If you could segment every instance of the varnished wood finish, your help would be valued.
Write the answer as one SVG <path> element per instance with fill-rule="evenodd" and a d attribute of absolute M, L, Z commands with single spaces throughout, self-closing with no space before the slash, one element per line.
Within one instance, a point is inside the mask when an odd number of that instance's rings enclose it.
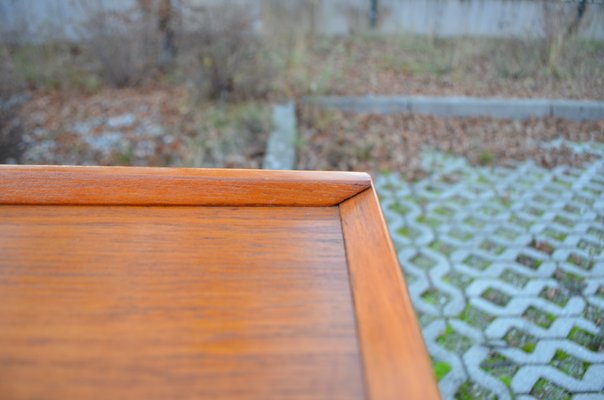
<path fill-rule="evenodd" d="M 165 399 L 231 399 L 438 399 L 438 391 L 413 308 L 369 176 L 359 173 L 90 167 L 0 166 L 0 399 L 58 398 Z"/>
<path fill-rule="evenodd" d="M 355 399 L 364 397 L 362 371 L 338 208 L 220 207 L 25 206 L 0 205 L 0 399 Z M 393 319 L 408 317 L 407 300 L 388 290 L 397 305 L 377 301 L 372 312 Z M 411 360 L 408 355 L 421 354 L 416 349 L 392 347 L 392 357 L 423 367 L 425 360 Z M 390 321 L 380 321 L 384 337 L 389 338 Z M 403 334 L 394 321 L 395 334 Z M 389 313 L 381 312 L 378 307 L 388 307 Z"/>
<path fill-rule="evenodd" d="M 344 172 L 278 171 L 211 169 L 188 169 L 113 167 L 31 166 L 6 166 L 0 166 L 0 204 L 143 205 L 181 205 L 236 206 L 268 205 L 275 206 L 334 206 L 370 186 L 370 177 L 365 173 Z"/>
<path fill-rule="evenodd" d="M 384 400 L 417 399 L 428 400 L 440 397 L 417 321 L 395 252 L 392 246 L 375 191 L 371 187 L 341 204 L 340 208 L 349 269 L 364 363 L 366 383 L 370 398 Z"/>

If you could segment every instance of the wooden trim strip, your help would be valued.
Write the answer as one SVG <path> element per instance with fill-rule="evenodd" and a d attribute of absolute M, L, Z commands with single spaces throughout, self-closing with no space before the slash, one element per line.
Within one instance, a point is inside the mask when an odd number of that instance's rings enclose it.
<path fill-rule="evenodd" d="M 385 400 L 416 399 L 427 400 L 440 398 L 430 361 L 397 257 L 391 242 L 375 191 L 372 187 L 343 202 L 340 206 L 340 211 L 347 255 L 365 374 L 367 389 L 371 400 Z"/>
<path fill-rule="evenodd" d="M 336 205 L 370 186 L 371 179 L 368 174 L 351 172 L 285 171 L 217 169 L 189 169 L 130 167 L 28 166 L 0 165 L 0 204 L 95 205 L 192 205 L 215 206 L 326 206 Z"/>

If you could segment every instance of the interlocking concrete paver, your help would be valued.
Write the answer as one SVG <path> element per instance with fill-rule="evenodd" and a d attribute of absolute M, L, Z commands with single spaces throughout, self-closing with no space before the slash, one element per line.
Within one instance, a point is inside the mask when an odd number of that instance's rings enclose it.
<path fill-rule="evenodd" d="M 604 398 L 604 249 L 604 146 L 592 143 L 565 143 L 578 152 L 591 152 L 598 157 L 582 168 L 561 166 L 548 171 L 529 160 L 514 167 L 473 167 L 465 159 L 432 151 L 425 154 L 423 165 L 430 174 L 422 181 L 407 184 L 395 172 L 378 177 L 376 184 L 390 229 L 423 330 L 428 349 L 436 364 L 451 367 L 441 369 L 440 386 L 444 398 L 543 399 L 554 393 L 559 398 L 590 400 Z M 558 147 L 562 142 L 556 141 L 545 145 Z"/>

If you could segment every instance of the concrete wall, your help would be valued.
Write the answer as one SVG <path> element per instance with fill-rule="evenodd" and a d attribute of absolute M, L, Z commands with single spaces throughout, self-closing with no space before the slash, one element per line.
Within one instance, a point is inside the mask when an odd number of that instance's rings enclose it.
<path fill-rule="evenodd" d="M 20 40 L 43 41 L 49 39 L 61 39 L 76 40 L 80 38 L 82 27 L 90 16 L 100 10 L 126 10 L 135 4 L 135 0 L 0 0 L 0 37 L 2 41 Z"/>
<path fill-rule="evenodd" d="M 576 14 L 577 1 L 571 0 L 380 0 L 378 32 L 389 34 L 396 33 L 443 36 L 473 35 L 499 37 L 541 37 L 549 27 L 564 24 Z M 93 11 L 101 8 L 123 10 L 135 5 L 137 0 L 0 0 L 0 40 L 10 40 L 18 36 L 30 40 L 45 40 L 49 38 L 65 38 L 78 40 L 78 28 Z M 258 16 L 260 27 L 268 25 L 264 22 L 268 15 L 279 14 L 280 22 L 289 26 L 326 34 L 346 34 L 366 30 L 368 22 L 369 0 L 221 0 L 244 3 Z M 578 34 L 583 37 L 604 40 L 604 0 L 590 0 Z M 192 1 L 199 4 L 215 2 L 217 0 L 172 0 L 176 6 L 184 1 Z"/>

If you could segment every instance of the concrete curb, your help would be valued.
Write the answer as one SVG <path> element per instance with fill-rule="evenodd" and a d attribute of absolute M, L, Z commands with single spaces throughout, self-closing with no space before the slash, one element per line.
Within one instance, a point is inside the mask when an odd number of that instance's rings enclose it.
<path fill-rule="evenodd" d="M 446 117 L 489 117 L 505 119 L 526 119 L 532 117 L 544 117 L 551 116 L 573 120 L 597 120 L 604 119 L 604 102 L 587 100 L 543 99 L 497 98 L 487 98 L 456 96 L 452 97 L 400 96 L 362 96 L 358 97 L 317 96 L 302 98 L 302 104 L 312 104 L 327 108 L 337 109 L 347 112 L 368 112 L 381 114 L 404 113 L 413 113 Z"/>
<path fill-rule="evenodd" d="M 278 104 L 273 106 L 272 116 L 273 124 L 273 130 L 269 138 L 267 146 L 267 151 L 263 163 L 263 169 L 267 169 L 288 170 L 295 169 L 296 163 L 296 157 L 297 125 L 295 109 L 295 102 L 290 102 L 285 104 Z"/>

